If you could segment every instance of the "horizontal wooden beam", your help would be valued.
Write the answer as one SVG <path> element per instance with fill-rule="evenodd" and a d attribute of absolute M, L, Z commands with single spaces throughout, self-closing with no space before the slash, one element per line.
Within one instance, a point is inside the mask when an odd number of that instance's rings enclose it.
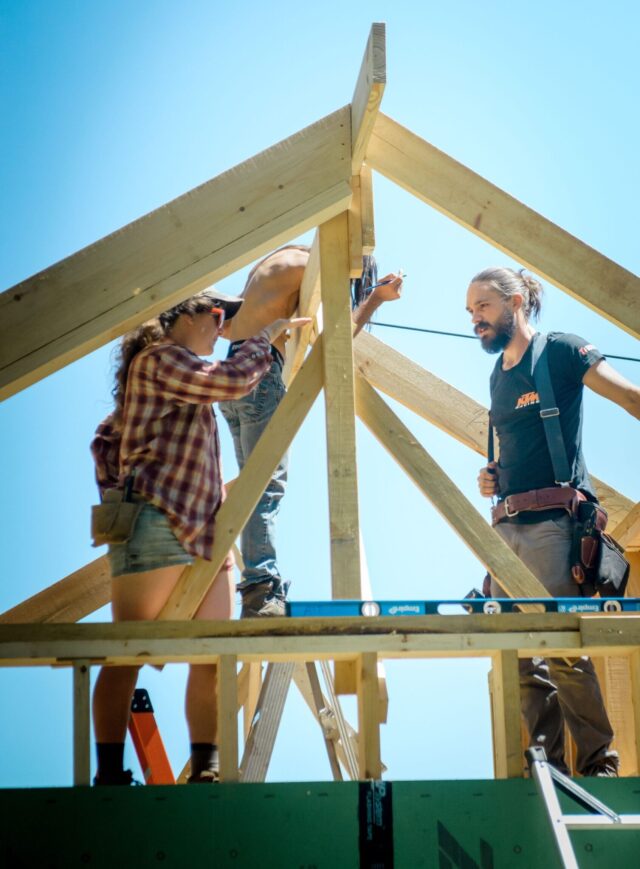
<path fill-rule="evenodd" d="M 513 613 L 489 615 L 355 618 L 271 619 L 268 624 L 246 624 L 242 622 L 150 622 L 65 625 L 0 625 L 0 666 L 70 664 L 84 659 L 93 663 L 161 663 L 173 661 L 216 661 L 221 654 L 238 655 L 239 660 L 346 660 L 362 653 L 375 652 L 382 658 L 463 657 L 485 657 L 504 650 L 517 650 L 519 658 L 538 654 L 564 656 L 572 654 L 607 654 L 607 648 L 602 643 L 601 628 L 606 628 L 616 645 L 616 655 L 624 646 L 629 653 L 637 647 L 640 630 L 640 616 L 611 614 L 597 616 L 551 613 L 532 614 Z"/>
<path fill-rule="evenodd" d="M 584 243 L 460 163 L 379 112 L 367 152 L 367 161 L 374 169 L 522 264 L 631 334 L 640 337 L 640 278 Z"/>
<path fill-rule="evenodd" d="M 542 598 L 551 596 L 541 583 L 512 551 L 474 507 L 363 377 L 359 375 L 357 380 L 356 409 L 358 416 L 404 470 L 442 516 L 511 597 L 526 598 Z"/>
<path fill-rule="evenodd" d="M 354 343 L 354 355 L 359 372 L 376 388 L 433 424 L 482 456 L 487 455 L 487 408 L 378 339 L 364 331 L 359 334 Z M 592 475 L 598 496 L 609 515 L 610 528 L 625 518 L 633 506 L 633 501 Z"/>
<path fill-rule="evenodd" d="M 284 242 L 347 209 L 351 195 L 350 110 L 347 106 L 208 182 L 4 292 L 0 297 L 0 398 L 7 397 L 113 339 L 134 326 L 227 275 Z"/>
<path fill-rule="evenodd" d="M 370 137 L 373 130 L 386 83 L 386 28 L 384 23 L 373 23 L 371 29 L 351 104 L 352 171 L 357 175 L 365 158 Z"/>

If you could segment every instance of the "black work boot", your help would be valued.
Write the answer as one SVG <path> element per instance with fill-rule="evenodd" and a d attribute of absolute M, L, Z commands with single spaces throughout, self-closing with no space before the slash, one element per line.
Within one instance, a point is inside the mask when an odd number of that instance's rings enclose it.
<path fill-rule="evenodd" d="M 241 590 L 242 603 L 241 618 L 269 617 L 286 616 L 286 605 L 285 592 L 274 592 L 274 583 L 268 580 L 263 582 L 253 584 Z"/>
<path fill-rule="evenodd" d="M 612 751 L 597 760 L 583 771 L 582 776 L 605 777 L 618 777 L 619 773 L 619 758 L 617 752 Z"/>

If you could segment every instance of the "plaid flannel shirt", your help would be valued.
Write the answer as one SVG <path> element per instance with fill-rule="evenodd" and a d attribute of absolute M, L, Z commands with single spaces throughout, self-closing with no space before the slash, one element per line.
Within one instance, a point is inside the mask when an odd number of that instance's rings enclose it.
<path fill-rule="evenodd" d="M 211 402 L 238 398 L 249 393 L 264 376 L 271 364 L 270 344 L 264 336 L 246 340 L 235 356 L 223 361 L 207 362 L 180 345 L 170 343 L 150 345 L 135 356 L 129 369 L 124 409 L 120 424 L 111 413 L 98 427 L 91 448 L 96 467 L 96 477 L 101 494 L 107 489 L 122 487 L 127 476 L 134 472 L 134 490 L 165 513 L 175 534 L 188 553 L 210 559 L 214 537 L 214 518 L 223 498 L 223 487 L 218 432 Z"/>

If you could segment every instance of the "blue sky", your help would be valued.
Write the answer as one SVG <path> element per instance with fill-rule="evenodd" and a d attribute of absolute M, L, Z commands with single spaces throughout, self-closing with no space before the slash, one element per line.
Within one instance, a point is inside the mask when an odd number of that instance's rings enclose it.
<path fill-rule="evenodd" d="M 5 2 L 0 7 L 0 185 L 0 288 L 7 288 L 344 105 L 351 98 L 371 22 L 387 22 L 387 82 L 383 111 L 622 265 L 637 273 L 638 111 L 637 33 L 640 14 L 629 2 L 454 3 L 327 3 L 304 8 L 295 3 L 136 2 Z M 0 473 L 3 483 L 0 612 L 97 557 L 88 540 L 88 508 L 97 499 L 88 447 L 96 423 L 109 411 L 110 347 L 103 348 L 10 399 L 0 407 Z M 382 728 L 383 757 L 391 779 L 492 776 L 485 661 L 388 663 L 389 723 Z M 459 597 L 482 580 L 483 569 L 368 433 L 359 427 L 358 455 L 363 533 L 375 595 L 382 599 Z M 452 331 L 469 330 L 463 298 L 470 276 L 489 264 L 514 264 L 497 251 L 378 176 L 374 177 L 377 253 L 382 272 L 403 267 L 407 274 L 403 300 L 383 310 L 380 320 Z M 0 670 L 0 786 L 66 785 L 71 782 L 71 678 L 66 670 Z M 297 600 L 329 597 L 330 582 L 322 401 L 317 403 L 294 444 L 288 492 L 278 528 L 281 565 Z M 585 454 L 592 471 L 638 501 L 637 421 L 590 393 L 586 399 Z M 373 333 L 484 404 L 488 399 L 488 376 L 494 361 L 470 341 L 374 328 Z M 301 702 L 291 695 L 271 768 L 271 780 L 323 779 L 330 776 L 320 737 Z M 577 332 L 610 353 L 640 357 L 639 342 L 549 286 L 540 328 Z M 179 769 L 186 758 L 187 740 L 182 714 L 183 667 L 141 675 L 140 684 L 150 689 L 173 765 Z M 432 427 L 399 408 L 397 412 L 479 509 L 488 507 L 475 493 L 478 458 Z M 227 476 L 235 475 L 234 453 L 221 420 Z M 245 269 L 220 284 L 227 293 L 242 289 Z M 618 371 L 638 382 L 640 365 L 620 361 Z M 46 751 L 32 752 L 46 729 Z"/>

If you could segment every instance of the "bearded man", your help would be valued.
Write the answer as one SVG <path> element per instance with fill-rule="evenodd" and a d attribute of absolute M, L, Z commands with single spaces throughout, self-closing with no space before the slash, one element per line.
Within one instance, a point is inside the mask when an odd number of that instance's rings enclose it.
<path fill-rule="evenodd" d="M 567 507 L 567 496 L 598 502 L 582 453 L 583 384 L 640 418 L 640 390 L 615 371 L 594 346 L 576 335 L 554 332 L 546 336 L 546 353 L 571 478 L 562 485 L 557 482 L 540 412 L 540 400 L 533 376 L 533 340 L 536 330 L 529 321 L 540 313 L 542 286 L 532 276 L 506 268 L 488 268 L 474 277 L 467 291 L 467 309 L 483 349 L 489 353 L 501 353 L 490 379 L 490 421 L 497 433 L 500 447 L 499 463 L 491 462 L 480 471 L 478 482 L 481 495 L 499 499 L 492 512 L 496 531 L 554 597 L 574 597 L 579 593 L 569 565 L 574 523 Z M 564 723 L 568 725 L 577 747 L 576 769 L 584 775 L 617 776 L 618 754 L 610 749 L 613 734 L 593 665 L 587 657 L 572 659 L 538 658 L 520 661 L 522 713 L 533 745 L 542 745 L 551 764 L 568 774 L 564 753 Z M 492 580 L 492 596 L 505 596 L 497 584 Z"/>

